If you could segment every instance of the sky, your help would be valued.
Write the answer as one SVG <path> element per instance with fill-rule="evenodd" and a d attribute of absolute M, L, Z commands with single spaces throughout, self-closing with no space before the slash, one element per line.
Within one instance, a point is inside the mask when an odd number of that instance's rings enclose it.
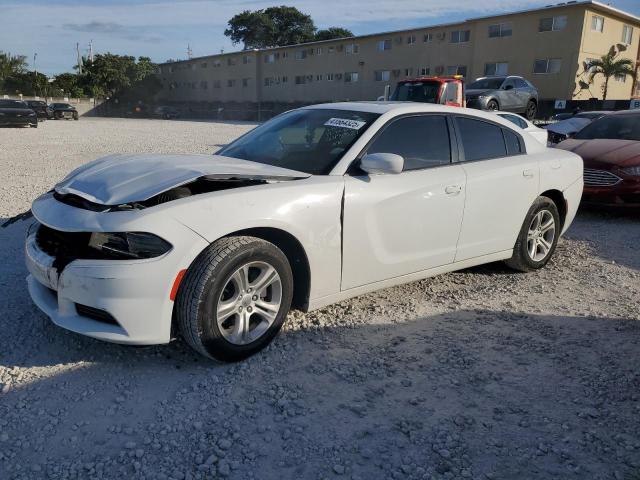
<path fill-rule="evenodd" d="M 234 46 L 223 33 L 228 20 L 238 12 L 283 4 L 294 6 L 312 16 L 318 29 L 333 26 L 347 27 L 357 35 L 458 21 L 470 18 L 543 6 L 554 2 L 547 0 L 286 0 L 259 1 L 255 0 L 0 0 L 0 51 L 27 56 L 31 70 L 36 53 L 36 69 L 49 75 L 71 70 L 76 61 L 76 43 L 80 44 L 81 53 L 85 54 L 91 41 L 95 53 L 109 52 L 137 56 L 148 56 L 158 63 L 171 59 L 186 59 L 189 45 L 195 57 L 242 49 L 240 45 Z M 617 0 L 610 5 L 640 17 L 640 0 Z"/>

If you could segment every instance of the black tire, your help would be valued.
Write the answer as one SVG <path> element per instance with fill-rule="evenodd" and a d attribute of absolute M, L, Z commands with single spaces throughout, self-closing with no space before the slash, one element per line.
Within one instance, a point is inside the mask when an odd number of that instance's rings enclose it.
<path fill-rule="evenodd" d="M 37 120 L 35 123 L 31 124 L 31 127 L 36 128 L 38 128 L 39 124 L 39 123 Z"/>
<path fill-rule="evenodd" d="M 196 351 L 208 357 L 225 362 L 238 361 L 253 355 L 267 346 L 278 333 L 290 308 L 293 292 L 293 275 L 287 258 L 281 250 L 271 243 L 255 237 L 247 236 L 232 236 L 223 238 L 213 243 L 198 256 L 189 268 L 179 287 L 174 312 L 177 325 L 184 340 Z M 242 345 L 233 343 L 225 338 L 218 324 L 217 317 L 218 300 L 224 295 L 223 291 L 233 273 L 249 262 L 264 262 L 274 268 L 279 275 L 282 287 L 280 307 L 274 321 L 263 334 L 254 341 Z"/>
<path fill-rule="evenodd" d="M 491 111 L 495 111 L 499 110 L 499 105 L 497 101 L 493 99 L 491 99 L 487 104 L 487 110 Z"/>
<path fill-rule="evenodd" d="M 529 100 L 526 107 L 525 114 L 525 118 L 530 121 L 534 119 L 536 115 L 537 111 L 537 105 L 535 101 L 531 100 Z"/>
<path fill-rule="evenodd" d="M 79 116 L 78 114 L 74 114 L 73 119 L 73 120 L 77 121 L 79 120 Z"/>
<path fill-rule="evenodd" d="M 513 256 L 504 262 L 512 269 L 523 272 L 530 272 L 541 268 L 545 266 L 553 255 L 556 248 L 561 228 L 560 218 L 556 204 L 552 200 L 547 197 L 538 197 L 529 210 L 526 216 L 517 239 L 513 252 Z M 550 243 L 550 247 L 544 258 L 534 260 L 529 253 L 529 229 L 534 219 L 540 212 L 547 212 L 551 214 L 554 222 L 553 239 Z"/>

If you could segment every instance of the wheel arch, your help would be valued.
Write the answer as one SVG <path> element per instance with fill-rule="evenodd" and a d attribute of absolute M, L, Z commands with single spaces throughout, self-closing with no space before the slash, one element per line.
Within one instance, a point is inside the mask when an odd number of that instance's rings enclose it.
<path fill-rule="evenodd" d="M 567 202 L 562 192 L 558 190 L 554 189 L 550 189 L 541 193 L 540 196 L 546 197 L 553 201 L 557 208 L 560 218 L 561 225 L 560 228 L 561 232 L 564 226 L 568 210 Z"/>
<path fill-rule="evenodd" d="M 251 236 L 259 238 L 269 242 L 278 247 L 285 255 L 289 261 L 293 275 L 294 290 L 293 294 L 292 307 L 301 310 L 306 311 L 309 305 L 309 301 L 311 282 L 311 276 L 309 260 L 305 250 L 301 242 L 292 234 L 282 229 L 271 227 L 253 227 L 228 233 L 224 237 L 235 236 Z"/>

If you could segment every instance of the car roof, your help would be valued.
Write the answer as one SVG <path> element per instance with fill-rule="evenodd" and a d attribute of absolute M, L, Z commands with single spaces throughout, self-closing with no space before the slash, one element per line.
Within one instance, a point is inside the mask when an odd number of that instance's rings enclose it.
<path fill-rule="evenodd" d="M 628 110 L 614 111 L 607 114 L 608 115 L 640 115 L 640 109 L 632 109 Z"/>
<path fill-rule="evenodd" d="M 355 101 L 353 102 L 342 102 L 319 104 L 302 107 L 300 109 L 324 109 L 349 110 L 382 114 L 393 111 L 399 114 L 403 113 L 430 112 L 445 112 L 450 113 L 455 110 L 460 111 L 460 107 L 452 107 L 436 104 L 418 102 L 386 101 Z"/>

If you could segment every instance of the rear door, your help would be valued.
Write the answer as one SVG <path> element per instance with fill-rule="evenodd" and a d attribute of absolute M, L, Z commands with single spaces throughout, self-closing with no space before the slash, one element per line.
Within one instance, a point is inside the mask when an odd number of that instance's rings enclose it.
<path fill-rule="evenodd" d="M 450 139 L 450 124 L 444 114 L 406 116 L 391 121 L 373 140 L 363 153 L 392 153 L 400 155 L 405 159 L 404 171 L 398 174 L 370 175 L 358 170 L 345 177 L 345 190 L 343 232 L 343 268 L 342 289 L 344 290 L 432 268 L 453 262 L 463 214 L 465 174 L 462 166 L 452 162 L 452 143 Z"/>
<path fill-rule="evenodd" d="M 513 248 L 526 214 L 537 196 L 539 189 L 539 165 L 536 159 L 526 154 L 524 141 L 514 130 L 486 120 L 456 115 L 455 122 L 457 135 L 460 141 L 459 145 L 461 162 L 467 177 L 464 216 L 455 260 L 459 261 L 495 253 Z"/>

